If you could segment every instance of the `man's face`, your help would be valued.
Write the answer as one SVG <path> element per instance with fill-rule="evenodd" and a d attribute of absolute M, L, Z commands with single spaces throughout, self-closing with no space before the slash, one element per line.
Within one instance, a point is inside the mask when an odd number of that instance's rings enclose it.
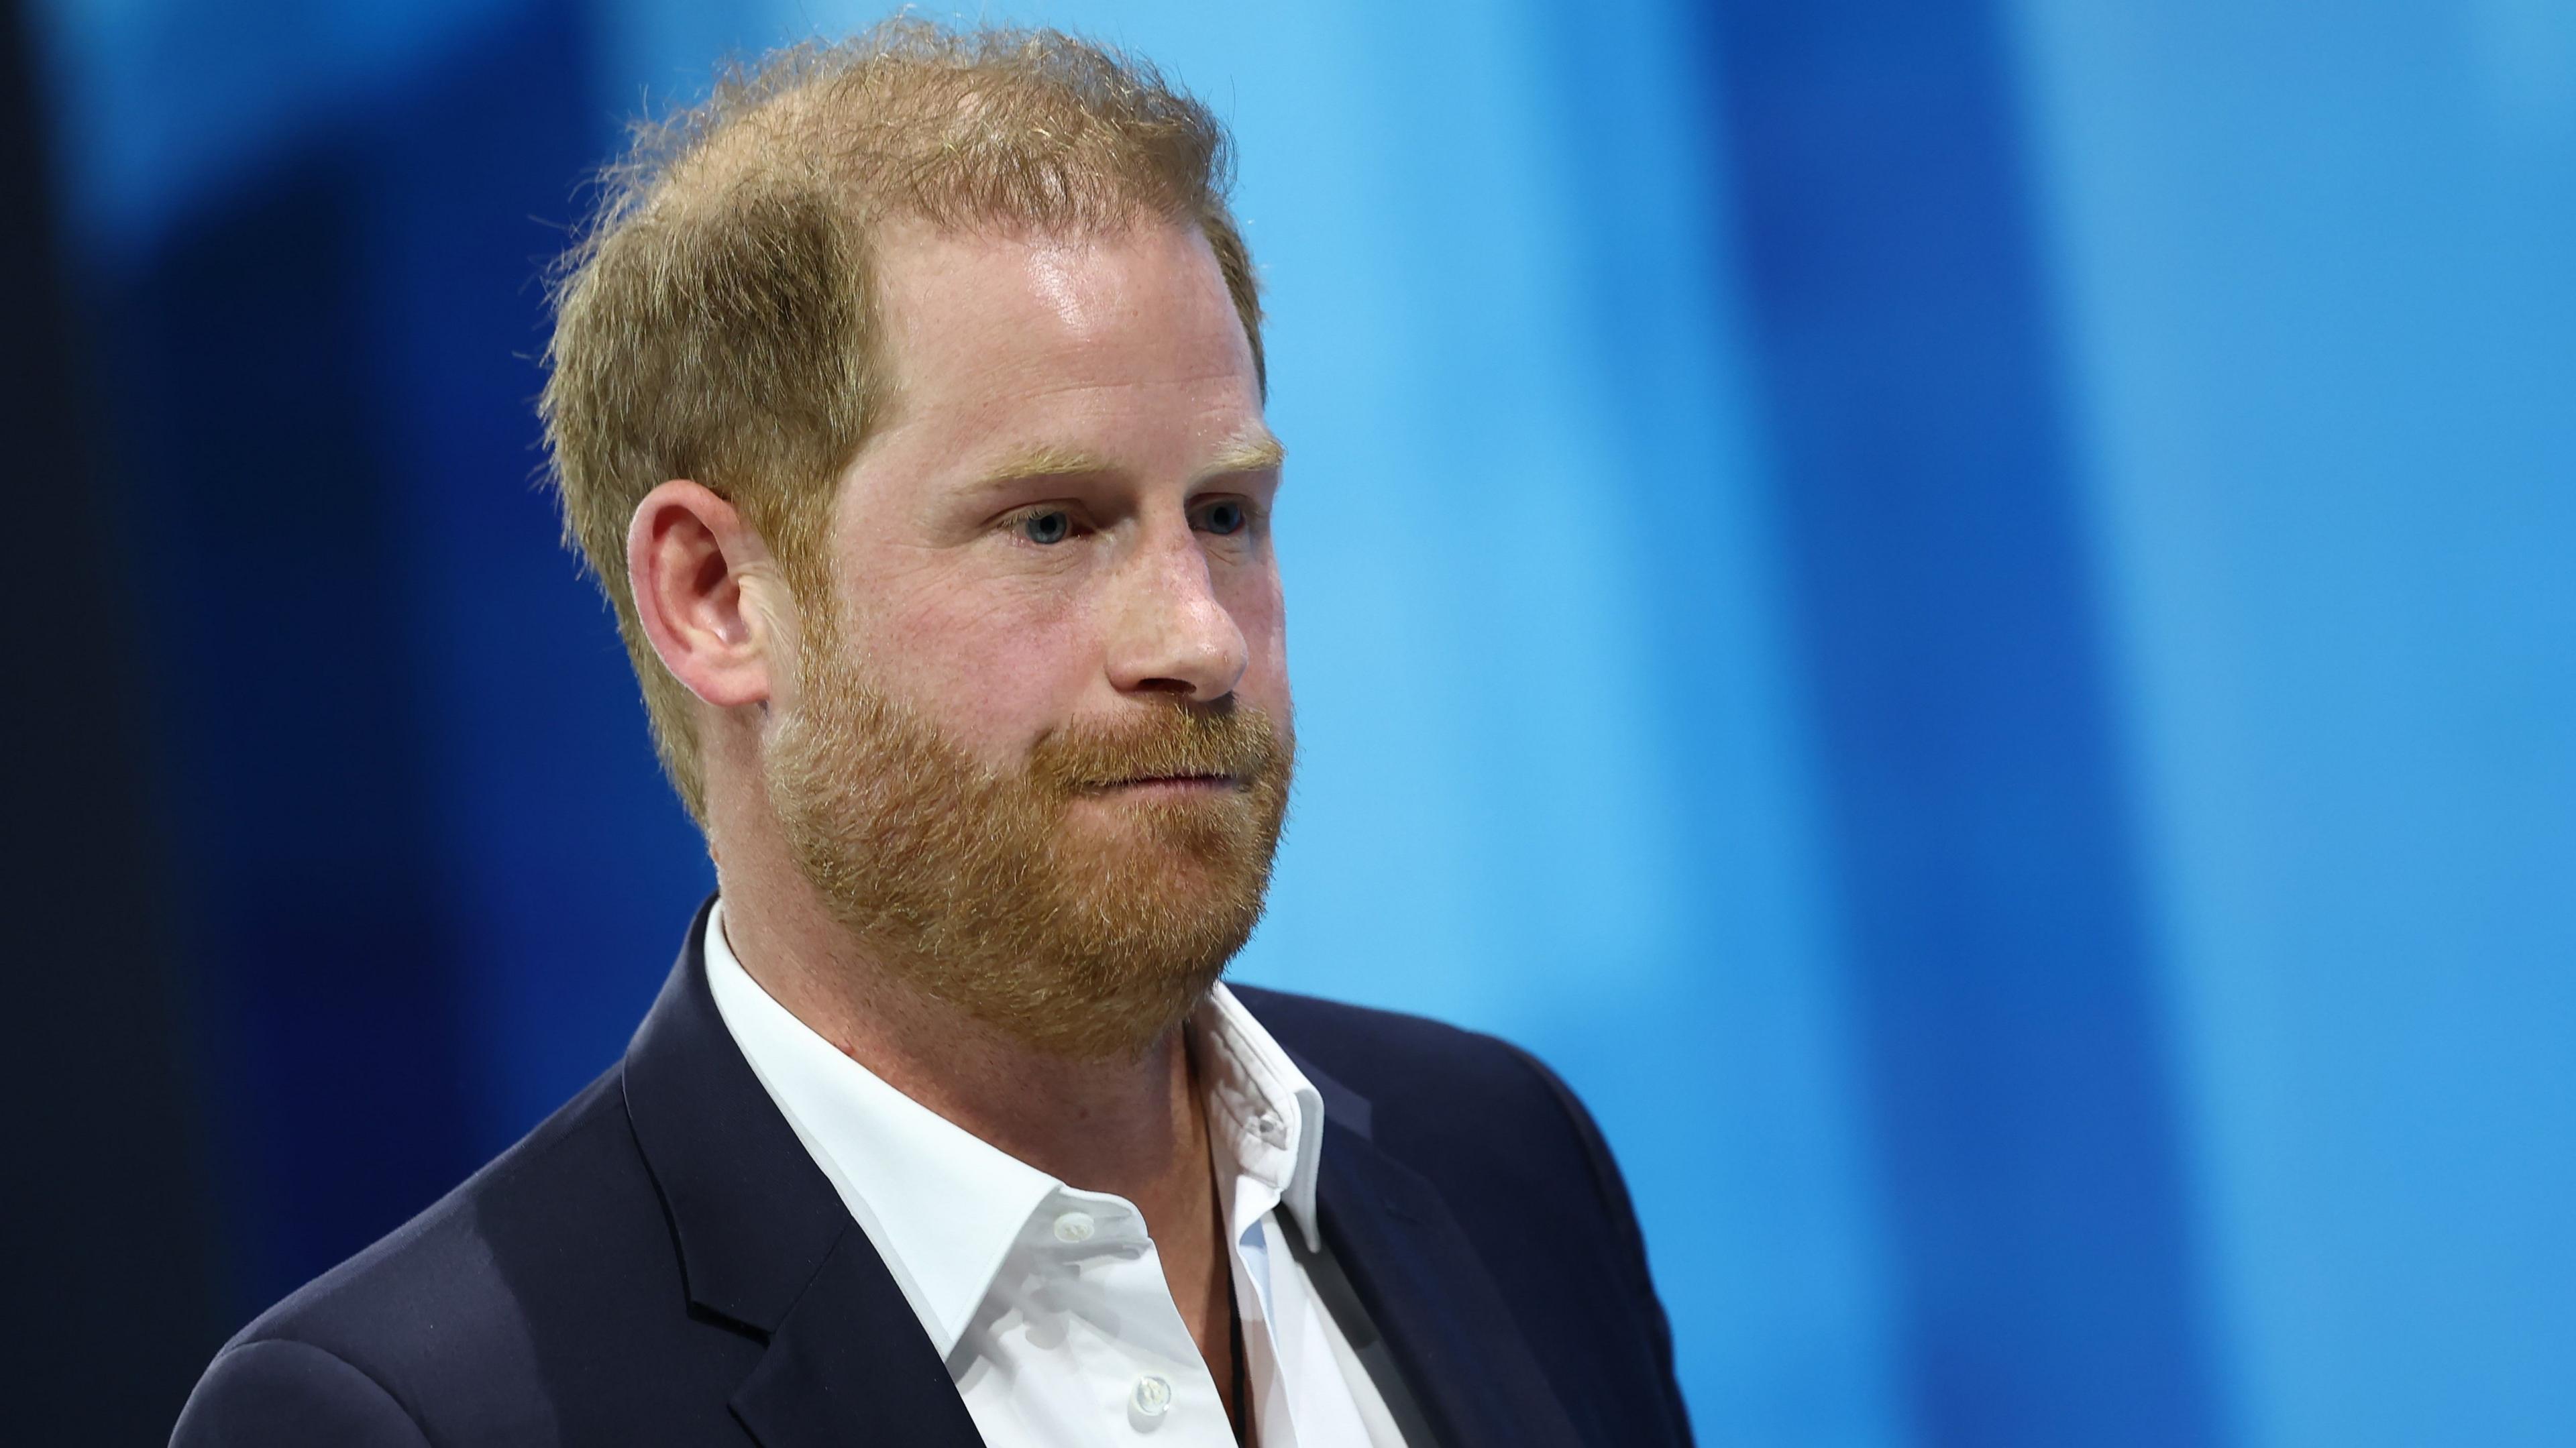
<path fill-rule="evenodd" d="M 883 963 L 991 1023 L 1050 1048 L 1091 1055 L 1140 1048 L 1173 1023 L 1218 972 L 1256 920 L 1284 804 L 1291 744 L 1281 596 L 1268 525 L 1280 474 L 1244 332 L 1208 246 L 1193 228 L 1147 224 L 1105 238 L 1014 240 L 897 231 L 882 249 L 883 322 L 894 377 L 888 419 L 841 480 L 825 555 L 835 592 L 826 612 L 810 604 L 796 681 L 780 695 L 769 750 L 768 790 L 809 877 Z"/>

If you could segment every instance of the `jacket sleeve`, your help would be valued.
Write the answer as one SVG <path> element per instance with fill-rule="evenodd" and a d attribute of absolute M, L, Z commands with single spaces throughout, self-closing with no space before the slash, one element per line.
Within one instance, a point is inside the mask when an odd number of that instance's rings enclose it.
<path fill-rule="evenodd" d="M 429 1442 L 420 1427 L 380 1383 L 340 1357 L 321 1348 L 291 1339 L 265 1339 L 230 1346 L 216 1358 L 189 1398 L 172 1436 L 172 1448 L 425 1448 Z"/>

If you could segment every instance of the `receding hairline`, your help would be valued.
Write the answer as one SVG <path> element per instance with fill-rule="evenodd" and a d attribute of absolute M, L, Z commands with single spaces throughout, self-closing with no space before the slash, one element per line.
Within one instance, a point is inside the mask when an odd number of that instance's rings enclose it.
<path fill-rule="evenodd" d="M 1250 348 L 1256 394 L 1268 394 L 1259 279 L 1230 201 L 1234 151 L 1222 120 L 1142 56 L 1053 29 L 951 25 L 906 14 L 839 42 L 812 41 L 729 65 L 706 100 L 637 124 L 625 153 L 598 173 L 599 204 L 547 278 L 555 320 L 538 407 L 566 533 L 606 595 L 640 684 L 657 751 L 693 817 L 706 822 L 695 699 L 669 673 L 640 624 L 623 549 L 636 502 L 670 477 L 696 478 L 736 504 L 787 567 L 792 588 L 823 586 L 814 572 L 831 500 L 851 465 L 900 404 L 882 317 L 882 246 L 905 217 L 968 231 L 1023 228 L 1054 235 L 1108 232 L 1149 218 L 1193 224 L 1211 247 Z"/>
<path fill-rule="evenodd" d="M 660 163 L 639 169 L 635 211 L 688 210 L 745 183 L 784 180 L 866 198 L 868 214 L 851 217 L 869 231 L 902 217 L 963 229 L 1013 224 L 1015 212 L 1044 211 L 1084 229 L 1112 229 L 1151 212 L 1173 221 L 1198 219 L 1209 202 L 1221 210 L 1232 172 L 1230 137 L 1186 92 L 1167 85 L 1151 62 L 1118 48 L 1082 43 L 1092 57 L 1109 59 L 1146 83 L 1120 99 L 1152 93 L 1196 113 L 1198 124 L 1173 126 L 1167 112 L 1145 129 L 1194 138 L 1160 165 L 1122 166 L 1083 156 L 1083 129 L 1099 120 L 1063 78 L 1016 74 L 1009 48 L 957 48 L 958 41 L 1069 39 L 1052 31 L 988 31 L 959 36 L 907 16 L 878 25 L 854 50 L 808 45 L 775 54 L 719 83 L 757 96 L 727 113 L 718 103 L 691 109 L 680 126 L 640 125 L 638 135 L 662 135 Z M 1022 187 L 980 188 L 960 180 L 994 182 L 995 176 L 954 164 L 987 149 L 987 128 L 1004 123 L 1047 135 L 1054 120 L 1061 146 L 1042 172 L 1021 174 Z M 924 132 L 945 132 L 945 143 L 925 150 L 918 143 Z M 1137 147 L 1130 132 L 1128 155 L 1153 154 L 1154 146 Z"/>

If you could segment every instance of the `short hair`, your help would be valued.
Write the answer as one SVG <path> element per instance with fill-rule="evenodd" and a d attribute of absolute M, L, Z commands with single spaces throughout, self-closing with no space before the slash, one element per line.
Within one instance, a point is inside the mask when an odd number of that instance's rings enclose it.
<path fill-rule="evenodd" d="M 1146 61 L 1052 29 L 960 29 L 903 17 L 839 43 L 807 43 L 728 70 L 704 103 L 637 126 L 630 150 L 603 172 L 601 204 L 553 276 L 554 327 L 539 410 L 568 543 L 578 548 L 610 602 L 641 688 L 657 754 L 685 806 L 705 826 L 704 781 L 688 691 L 662 666 L 639 624 L 624 554 L 629 520 L 643 496 L 666 479 L 691 478 L 733 503 L 770 546 L 795 594 L 813 608 L 832 595 L 822 542 L 836 481 L 866 439 L 886 399 L 889 360 L 880 347 L 870 245 L 885 221 L 918 220 L 945 231 L 1098 235 L 1150 219 L 1195 226 L 1206 236 L 1250 341 L 1256 373 L 1266 391 L 1256 279 L 1230 205 L 1230 141 L 1220 121 Z"/>

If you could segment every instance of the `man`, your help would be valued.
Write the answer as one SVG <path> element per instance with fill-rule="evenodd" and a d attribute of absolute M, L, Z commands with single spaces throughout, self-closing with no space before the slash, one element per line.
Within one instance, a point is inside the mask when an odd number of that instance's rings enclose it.
<path fill-rule="evenodd" d="M 568 526 L 614 603 L 669 773 L 706 833 L 720 881 L 623 1063 L 448 1198 L 252 1324 L 214 1361 L 178 1426 L 179 1444 L 344 1444 L 1165 1444 L 1401 1448 L 1687 1443 L 1666 1331 L 1624 1191 L 1594 1126 L 1552 1075 L 1510 1046 L 1429 1023 L 1218 983 L 1257 919 L 1287 796 L 1293 739 L 1280 587 L 1269 538 L 1283 452 L 1264 424 L 1258 303 L 1248 256 L 1224 200 L 1226 141 L 1212 117 L 1149 70 L 1067 37 L 901 25 L 773 59 L 641 143 L 562 283 L 544 410 Z"/>

